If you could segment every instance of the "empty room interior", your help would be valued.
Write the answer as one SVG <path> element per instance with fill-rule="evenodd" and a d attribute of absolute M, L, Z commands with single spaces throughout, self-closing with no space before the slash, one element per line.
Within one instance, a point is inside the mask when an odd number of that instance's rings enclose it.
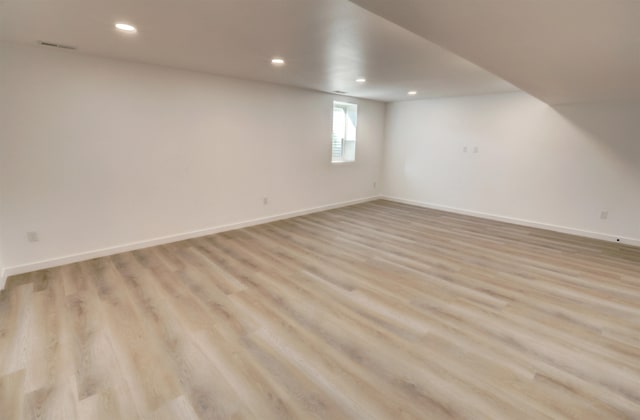
<path fill-rule="evenodd" d="M 455 419 L 640 419 L 640 2 L 636 0 L 94 0 L 0 0 L 0 419 Z"/>

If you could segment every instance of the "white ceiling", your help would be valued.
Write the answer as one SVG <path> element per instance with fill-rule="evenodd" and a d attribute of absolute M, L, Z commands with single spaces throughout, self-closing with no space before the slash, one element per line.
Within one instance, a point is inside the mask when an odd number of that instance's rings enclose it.
<path fill-rule="evenodd" d="M 601 101 L 640 101 L 640 0 L 351 0 L 356 3 L 485 68 L 531 94 L 550 104 Z"/>
<path fill-rule="evenodd" d="M 342 90 L 353 96 L 384 101 L 407 100 L 407 90 L 418 90 L 417 98 L 468 95 L 516 90 L 513 86 L 479 67 L 423 38 L 345 0 L 0 0 L 0 40 L 33 45 L 39 40 L 79 47 L 77 52 L 277 83 L 329 92 Z M 139 28 L 136 35 L 123 34 L 113 28 L 114 22 L 128 22 Z M 286 67 L 275 68 L 270 65 L 270 58 L 277 55 L 287 59 Z M 363 76 L 369 81 L 363 85 L 355 84 L 355 78 Z"/>

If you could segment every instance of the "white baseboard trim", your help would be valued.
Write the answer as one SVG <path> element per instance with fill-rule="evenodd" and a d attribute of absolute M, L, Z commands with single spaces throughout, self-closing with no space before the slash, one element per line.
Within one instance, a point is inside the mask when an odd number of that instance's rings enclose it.
<path fill-rule="evenodd" d="M 476 217 L 536 228 L 585 237 L 640 247 L 640 239 L 619 236 L 561 226 L 522 219 L 463 209 L 419 201 L 404 199 L 399 197 L 380 195 L 380 199 L 427 208 Z"/>
<path fill-rule="evenodd" d="M 10 276 L 45 269 L 111 255 L 189 239 L 213 234 L 272 222 L 285 219 L 367 202 L 381 198 L 377 195 L 364 198 L 341 202 L 274 215 L 250 220 L 172 235 L 141 241 L 70 255 L 40 261 L 11 267 L 5 267 L 0 273 L 0 290 L 4 290 L 6 279 Z"/>

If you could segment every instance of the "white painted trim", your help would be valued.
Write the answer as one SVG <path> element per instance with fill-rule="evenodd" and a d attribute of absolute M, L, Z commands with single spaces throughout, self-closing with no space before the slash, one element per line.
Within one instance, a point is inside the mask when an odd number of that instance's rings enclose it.
<path fill-rule="evenodd" d="M 4 289 L 6 281 L 9 276 L 58 266 L 135 250 L 223 232 L 309 214 L 381 199 L 438 210 L 537 228 L 613 242 L 620 238 L 621 243 L 640 247 L 640 239 L 622 237 L 537 222 L 475 211 L 383 195 L 375 196 L 311 208 L 230 224 L 142 241 L 81 253 L 41 261 L 17 266 L 0 268 L 0 290 Z"/>
<path fill-rule="evenodd" d="M 0 291 L 4 289 L 5 283 L 6 283 L 7 275 L 6 271 L 4 267 L 0 267 Z"/>
<path fill-rule="evenodd" d="M 257 225 L 328 210 L 372 201 L 380 198 L 378 195 L 369 197 L 299 210 L 245 221 L 177 234 L 106 248 L 76 254 L 10 267 L 5 267 L 0 278 L 0 290 L 4 289 L 6 278 L 10 276 L 54 267 L 130 251 L 184 240 Z"/>
<path fill-rule="evenodd" d="M 628 245 L 640 247 L 640 239 L 618 236 L 596 232 L 583 230 L 567 227 L 521 219 L 481 212 L 440 205 L 431 203 L 405 199 L 397 197 L 381 195 L 379 198 L 391 201 L 427 208 L 482 218 L 547 230 L 579 236 L 602 240 L 612 242 L 617 242 Z"/>

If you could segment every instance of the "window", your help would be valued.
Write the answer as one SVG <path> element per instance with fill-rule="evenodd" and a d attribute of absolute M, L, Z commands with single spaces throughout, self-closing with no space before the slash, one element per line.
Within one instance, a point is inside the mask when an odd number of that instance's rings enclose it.
<path fill-rule="evenodd" d="M 357 105 L 348 103 L 338 102 L 333 102 L 333 122 L 332 145 L 332 163 L 349 162 L 355 161 L 356 134 L 357 124 Z"/>

